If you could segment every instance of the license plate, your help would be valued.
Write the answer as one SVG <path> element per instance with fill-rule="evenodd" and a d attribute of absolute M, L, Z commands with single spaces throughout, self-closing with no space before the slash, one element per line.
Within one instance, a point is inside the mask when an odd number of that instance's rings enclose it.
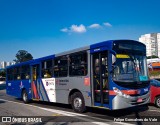
<path fill-rule="evenodd" d="M 142 102 L 143 101 L 140 97 L 137 101 L 138 102 Z"/>

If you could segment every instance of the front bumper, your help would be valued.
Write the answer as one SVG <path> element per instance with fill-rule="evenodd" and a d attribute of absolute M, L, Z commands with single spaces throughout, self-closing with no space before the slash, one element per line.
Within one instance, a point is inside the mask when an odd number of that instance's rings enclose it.
<path fill-rule="evenodd" d="M 150 102 L 150 92 L 147 93 L 147 94 L 140 96 L 130 96 L 127 98 L 126 98 L 122 96 L 117 95 L 113 98 L 112 103 L 112 109 L 114 110 L 127 108 L 136 106 L 141 105 L 142 105 L 146 104 Z"/>

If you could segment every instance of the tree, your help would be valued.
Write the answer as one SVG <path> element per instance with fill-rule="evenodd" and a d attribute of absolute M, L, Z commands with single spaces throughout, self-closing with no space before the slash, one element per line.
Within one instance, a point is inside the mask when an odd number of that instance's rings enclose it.
<path fill-rule="evenodd" d="M 0 77 L 5 77 L 6 75 L 6 74 L 5 70 L 0 70 Z"/>
<path fill-rule="evenodd" d="M 147 59 L 158 58 L 160 57 L 153 55 L 152 56 L 148 56 Z"/>
<path fill-rule="evenodd" d="M 25 50 L 19 50 L 16 55 L 15 57 L 17 58 L 12 61 L 15 61 L 17 63 L 19 63 L 31 60 L 33 59 L 33 56 Z"/>

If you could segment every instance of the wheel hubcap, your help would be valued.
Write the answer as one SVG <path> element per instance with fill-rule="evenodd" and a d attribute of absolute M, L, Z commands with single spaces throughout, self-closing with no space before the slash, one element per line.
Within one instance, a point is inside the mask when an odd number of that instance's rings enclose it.
<path fill-rule="evenodd" d="M 158 100 L 157 98 L 157 104 L 159 108 L 160 106 L 160 97 Z"/>
<path fill-rule="evenodd" d="M 75 98 L 74 101 L 74 107 L 77 109 L 81 107 L 82 105 L 82 100 L 79 98 Z"/>
<path fill-rule="evenodd" d="M 26 93 L 24 93 L 23 96 L 23 100 L 26 101 L 27 97 Z"/>

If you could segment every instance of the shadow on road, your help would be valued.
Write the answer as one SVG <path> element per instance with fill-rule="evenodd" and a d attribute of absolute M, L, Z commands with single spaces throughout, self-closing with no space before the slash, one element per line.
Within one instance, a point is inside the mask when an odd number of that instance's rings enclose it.
<path fill-rule="evenodd" d="M 135 114 L 137 117 L 137 113 L 144 112 L 148 110 L 148 108 L 149 110 L 148 105 L 141 105 L 143 106 L 138 106 L 130 108 L 117 110 L 113 110 L 103 109 L 95 108 L 87 107 L 87 111 L 83 114 L 91 114 L 93 117 L 94 115 L 97 116 L 97 115 L 104 116 L 117 117 L 121 117 L 133 114 Z M 74 112 L 72 109 L 71 105 L 66 104 L 56 103 L 41 101 L 31 101 L 30 103 L 33 105 L 35 105 L 48 108 L 55 109 L 63 110 L 64 109 L 65 111 Z M 17 100 L 23 100 L 18 98 L 17 98 Z"/>
<path fill-rule="evenodd" d="M 30 104 L 43 107 L 54 109 L 54 108 L 57 109 L 61 109 L 61 111 L 63 107 L 64 108 L 66 112 L 67 111 L 72 111 L 72 110 L 71 106 L 67 104 L 55 103 L 51 102 L 39 101 L 33 101 L 33 100 L 28 103 Z M 21 98 L 16 98 L 16 100 L 23 101 Z"/>
<path fill-rule="evenodd" d="M 108 120 L 114 121 L 115 117 L 117 120 L 117 118 L 124 119 L 126 118 L 131 119 L 137 119 L 135 118 L 139 119 L 143 117 L 139 114 L 142 112 L 144 112 L 148 110 L 148 105 L 142 105 L 144 106 L 139 106 L 125 109 L 117 110 L 112 110 L 112 111 L 110 110 L 94 108 L 88 107 L 86 112 L 82 114 L 93 117 L 100 118 L 105 120 L 109 119 Z M 34 105 L 46 108 L 61 110 L 63 111 L 74 112 L 71 107 L 70 105 L 65 104 L 55 103 L 40 101 L 31 101 L 30 104 L 33 105 Z M 136 122 L 130 122 L 128 123 L 133 123 L 138 125 L 142 125 L 143 122 L 139 121 L 134 121 Z M 17 99 L 17 100 L 21 100 L 22 102 L 22 99 L 18 98 Z"/>
<path fill-rule="evenodd" d="M 142 119 L 140 118 L 144 119 L 145 118 L 141 115 L 139 114 L 142 112 L 144 112 L 148 110 L 149 109 L 148 105 L 141 105 L 143 106 L 138 106 L 130 108 L 117 110 L 108 110 L 102 109 L 88 108 L 88 112 L 91 112 L 93 117 L 97 117 L 105 119 L 109 119 L 113 121 L 115 120 L 113 119 L 134 119 L 132 120 L 137 119 Z M 127 122 L 129 123 L 133 123 L 138 125 L 142 125 L 143 122 L 136 120 L 138 121 Z M 126 122 L 126 121 L 127 120 L 123 121 Z"/>
<path fill-rule="evenodd" d="M 94 108 L 88 108 L 88 112 L 96 113 L 97 114 L 102 115 L 106 115 L 114 117 L 119 117 L 128 115 L 132 114 L 136 112 L 136 113 L 139 112 L 143 112 L 149 109 L 148 106 L 149 105 L 144 105 L 142 106 L 138 106 L 130 108 L 117 110 L 111 110 Z"/>

